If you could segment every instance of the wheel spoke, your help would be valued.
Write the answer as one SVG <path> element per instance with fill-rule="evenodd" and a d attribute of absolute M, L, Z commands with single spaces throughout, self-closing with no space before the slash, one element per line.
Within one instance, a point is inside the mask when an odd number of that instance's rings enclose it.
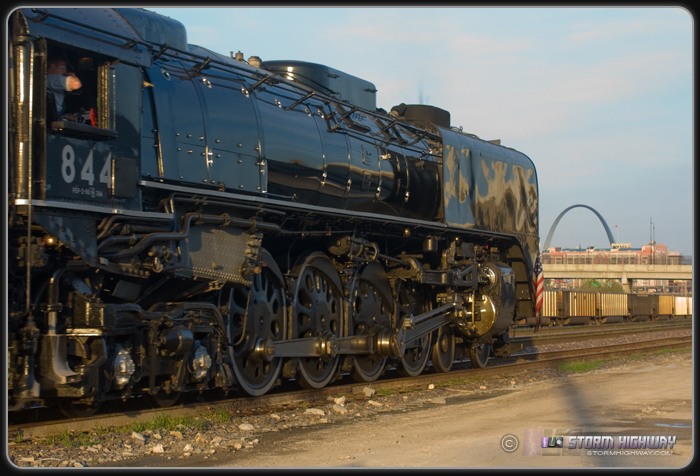
<path fill-rule="evenodd" d="M 294 270 L 297 277 L 297 287 L 294 294 L 292 322 L 293 327 L 293 335 L 298 338 L 339 336 L 342 328 L 342 285 L 339 277 L 331 261 L 321 253 L 313 253 L 306 258 L 301 266 Z M 299 358 L 299 382 L 302 387 L 309 388 L 321 388 L 328 384 L 335 374 L 338 366 L 339 356 L 304 357 Z"/>
<path fill-rule="evenodd" d="M 366 335 L 368 336 L 375 335 L 381 331 L 391 329 L 392 324 L 391 319 L 392 310 L 391 305 L 389 284 L 383 269 L 376 261 L 367 265 L 355 276 L 351 290 L 351 302 L 350 329 L 351 335 L 360 336 Z M 377 354 L 363 354 L 352 357 L 353 363 L 352 377 L 357 381 L 370 382 L 375 380 L 383 373 L 388 358 Z"/>
<path fill-rule="evenodd" d="M 435 343 L 433 344 L 432 357 L 432 361 L 433 367 L 436 372 L 445 373 L 450 371 L 454 361 L 455 353 L 455 345 L 454 332 L 452 328 L 447 326 L 444 326 L 437 330 Z"/>
<path fill-rule="evenodd" d="M 279 341 L 286 336 L 285 303 L 283 279 L 279 269 L 269 254 L 264 253 L 263 260 L 266 264 L 261 273 L 256 275 L 249 289 L 242 286 L 234 286 L 222 292 L 222 299 L 227 300 L 228 314 L 228 323 L 227 328 L 234 374 L 238 385 L 247 393 L 253 396 L 263 395 L 274 386 L 282 368 L 282 358 L 274 358 L 269 360 L 255 352 L 255 346 L 258 341 L 268 339 Z"/>
<path fill-rule="evenodd" d="M 400 358 L 399 373 L 405 376 L 415 377 L 421 374 L 426 366 L 430 356 L 430 352 L 431 334 L 426 334 L 420 338 L 407 343 L 404 355 Z M 396 325 L 402 325 L 402 321 L 404 316 L 418 315 L 426 311 L 428 307 L 427 300 L 414 289 L 405 287 L 401 287 L 398 294 L 399 306 L 399 316 Z"/>
<path fill-rule="evenodd" d="M 480 343 L 478 344 L 474 343 L 469 348 L 469 356 L 472 368 L 483 368 L 487 365 L 491 350 L 491 344 Z"/>

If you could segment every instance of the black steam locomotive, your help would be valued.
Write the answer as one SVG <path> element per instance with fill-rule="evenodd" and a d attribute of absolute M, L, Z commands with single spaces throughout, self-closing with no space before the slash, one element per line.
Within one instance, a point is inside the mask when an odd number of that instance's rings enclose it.
<path fill-rule="evenodd" d="M 8 397 L 11 410 L 58 403 L 67 413 L 93 412 L 104 401 L 149 395 L 162 405 L 172 404 L 184 393 L 222 389 L 262 395 L 285 379 L 318 389 L 345 375 L 370 383 L 389 369 L 416 376 L 431 362 L 434 371 L 449 372 L 456 357 L 468 356 L 475 367 L 486 366 L 489 356 L 509 353 L 508 330 L 516 320 L 535 317 L 533 277 L 538 251 L 538 192 L 535 166 L 523 153 L 451 128 L 449 112 L 432 106 L 400 104 L 388 112 L 377 108 L 374 84 L 327 66 L 297 61 L 265 61 L 236 54 L 228 57 L 188 43 L 183 24 L 147 10 L 130 8 L 24 8 L 13 11 L 8 20 L 9 139 L 7 173 L 7 317 Z M 64 115 L 58 114 L 47 88 L 47 63 L 53 56 L 63 57 L 83 83 L 80 90 L 66 93 Z"/>

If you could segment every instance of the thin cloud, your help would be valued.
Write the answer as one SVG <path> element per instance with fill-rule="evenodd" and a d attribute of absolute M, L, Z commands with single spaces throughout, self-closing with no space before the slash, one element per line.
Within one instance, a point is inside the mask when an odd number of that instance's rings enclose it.
<path fill-rule="evenodd" d="M 579 44 L 608 42 L 626 37 L 644 38 L 651 35 L 656 36 L 672 32 L 679 27 L 678 21 L 661 21 L 657 18 L 645 18 L 630 20 L 624 20 L 604 22 L 595 22 L 575 23 L 570 28 L 577 30 L 565 37 L 567 41 L 573 44 Z M 651 10 L 650 14 L 653 15 Z"/>

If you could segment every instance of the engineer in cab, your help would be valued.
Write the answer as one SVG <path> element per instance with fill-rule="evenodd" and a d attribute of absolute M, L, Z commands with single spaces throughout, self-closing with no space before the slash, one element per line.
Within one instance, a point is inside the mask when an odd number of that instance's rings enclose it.
<path fill-rule="evenodd" d="M 65 103 L 66 93 L 78 90 L 82 88 L 82 83 L 80 79 L 72 73 L 68 71 L 67 61 L 63 58 L 58 57 L 50 59 L 47 68 L 47 88 L 53 100 L 54 108 L 53 114 L 56 119 L 61 119 L 66 112 L 65 107 Z"/>

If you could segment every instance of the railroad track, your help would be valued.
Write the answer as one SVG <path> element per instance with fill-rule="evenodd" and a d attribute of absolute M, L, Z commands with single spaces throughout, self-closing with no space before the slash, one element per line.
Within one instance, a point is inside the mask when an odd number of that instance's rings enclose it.
<path fill-rule="evenodd" d="M 628 335 L 653 334 L 680 329 L 692 329 L 692 322 L 689 318 L 684 320 L 635 323 L 625 323 L 601 325 L 586 325 L 569 327 L 543 328 L 536 332 L 531 328 L 516 328 L 510 332 L 511 341 L 515 343 L 521 343 L 535 345 L 547 343 L 566 342 L 581 340 L 594 339 L 602 337 L 616 337 Z"/>
<path fill-rule="evenodd" d="M 634 331 L 648 329 L 684 328 L 692 326 L 692 319 L 674 319 L 672 320 L 642 321 L 638 322 L 625 321 L 616 323 L 598 324 L 586 324 L 563 326 L 541 326 L 536 332 L 533 326 L 514 326 L 511 330 L 510 335 L 553 335 L 583 332 L 588 332 L 593 333 L 598 332 L 621 331 Z"/>
<path fill-rule="evenodd" d="M 437 373 L 429 369 L 418 377 L 398 377 L 395 371 L 389 371 L 380 379 L 371 383 L 356 383 L 347 376 L 333 384 L 321 389 L 304 390 L 294 386 L 294 382 L 258 397 L 236 396 L 215 400 L 192 401 L 166 408 L 141 408 L 137 405 L 132 405 L 115 412 L 100 413 L 91 417 L 39 421 L 39 416 L 33 421 L 10 422 L 8 426 L 8 438 L 18 435 L 24 437 L 45 436 L 59 434 L 69 429 L 76 432 L 93 430 L 97 427 L 110 428 L 167 417 L 199 415 L 203 412 L 230 411 L 237 413 L 259 414 L 281 406 L 302 406 L 326 401 L 331 397 L 346 395 L 350 398 L 365 399 L 367 387 L 375 392 L 406 392 L 425 388 L 430 384 L 438 386 L 475 378 L 485 381 L 503 378 L 542 368 L 550 368 L 566 362 L 594 359 L 608 359 L 638 353 L 650 353 L 658 350 L 691 348 L 692 342 L 692 330 L 689 322 L 685 325 L 649 326 L 627 327 L 626 332 L 600 332 L 596 329 L 578 329 L 551 335 L 514 337 L 513 342 L 523 344 L 523 349 L 506 358 L 491 358 L 487 368 L 472 369 L 467 358 L 456 362 L 451 372 Z"/>

